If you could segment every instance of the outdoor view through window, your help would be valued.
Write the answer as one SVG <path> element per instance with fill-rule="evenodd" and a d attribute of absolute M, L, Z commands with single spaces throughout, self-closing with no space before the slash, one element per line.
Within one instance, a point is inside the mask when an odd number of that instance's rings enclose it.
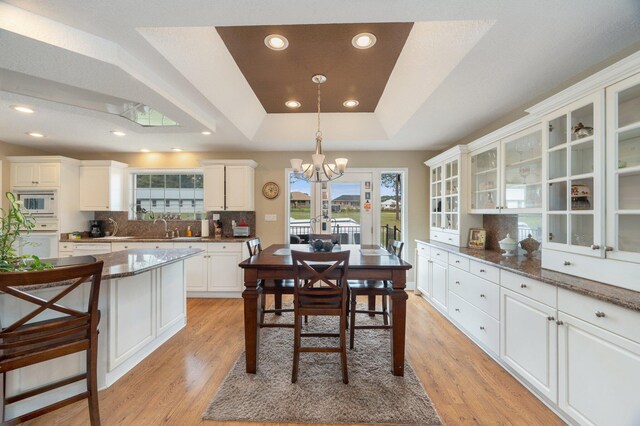
<path fill-rule="evenodd" d="M 137 220 L 149 220 L 161 217 L 168 219 L 193 219 L 204 213 L 203 184 L 203 173 L 173 174 L 151 174 L 139 173 L 133 175 L 133 199 L 135 204 L 131 208 Z"/>

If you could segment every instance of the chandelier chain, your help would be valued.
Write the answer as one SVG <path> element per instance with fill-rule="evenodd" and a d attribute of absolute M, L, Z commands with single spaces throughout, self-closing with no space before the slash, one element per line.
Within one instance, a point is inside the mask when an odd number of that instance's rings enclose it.
<path fill-rule="evenodd" d="M 322 137 L 322 133 L 320 129 L 320 125 L 321 101 L 321 88 L 320 90 L 321 83 L 318 83 L 317 96 L 317 109 L 318 113 L 317 118 L 317 127 L 316 138 L 320 138 Z"/>

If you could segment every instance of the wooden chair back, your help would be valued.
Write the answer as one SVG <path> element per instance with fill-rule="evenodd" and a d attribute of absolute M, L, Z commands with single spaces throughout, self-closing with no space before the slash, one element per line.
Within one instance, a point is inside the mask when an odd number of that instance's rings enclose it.
<path fill-rule="evenodd" d="M 85 374 L 30 390 L 10 397 L 4 396 L 2 401 L 4 413 L 4 406 L 76 381 L 86 379 L 88 384 L 95 384 L 95 370 L 90 378 L 91 368 L 95 369 L 97 356 L 97 333 L 99 318 L 98 303 L 103 261 L 81 265 L 34 272 L 14 272 L 0 273 L 0 292 L 4 293 L 3 297 L 20 301 L 35 305 L 33 309 L 0 329 L 0 374 L 81 351 L 87 351 L 87 370 Z M 89 295 L 86 310 L 64 306 L 61 300 L 86 282 L 90 283 Z M 92 392 L 88 391 L 63 401 L 23 415 L 8 422 L 20 422 L 40 415 L 81 399 L 94 397 Z M 69 284 L 51 287 L 60 291 L 48 300 L 41 298 L 29 293 L 29 286 L 64 282 Z M 95 397 L 95 410 L 90 410 L 91 424 L 99 424 L 99 413 L 97 409 L 97 387 L 94 386 Z M 39 320 L 38 318 L 48 317 L 51 319 Z M 5 373 L 2 381 L 6 380 Z"/>
<path fill-rule="evenodd" d="M 390 244 L 389 245 L 387 250 L 398 257 L 398 258 L 402 258 L 402 251 L 404 246 L 404 242 L 396 240 L 392 240 Z"/>
<path fill-rule="evenodd" d="M 349 251 L 331 252 L 327 253 L 319 252 L 302 252 L 293 250 L 291 253 L 295 277 L 294 294 L 294 309 L 302 308 L 310 315 L 339 315 L 342 310 L 346 308 L 348 286 L 347 279 L 349 260 Z"/>
<path fill-rule="evenodd" d="M 255 238 L 253 239 L 249 240 L 246 242 L 249 252 L 249 256 L 253 256 L 261 252 L 262 250 L 261 243 L 259 238 Z"/>

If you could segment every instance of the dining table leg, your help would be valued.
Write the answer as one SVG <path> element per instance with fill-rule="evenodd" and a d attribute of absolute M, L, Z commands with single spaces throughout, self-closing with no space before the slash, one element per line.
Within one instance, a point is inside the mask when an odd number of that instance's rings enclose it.
<path fill-rule="evenodd" d="M 375 311 L 376 307 L 376 296 L 374 295 L 368 295 L 368 310 L 371 311 Z M 373 317 L 376 315 L 373 313 L 369 313 L 370 318 L 371 317 Z"/>
<path fill-rule="evenodd" d="M 253 374 L 257 373 L 259 338 L 259 299 L 263 290 L 257 286 L 257 269 L 244 269 L 245 289 L 242 294 L 244 301 L 244 317 L 245 339 L 246 363 L 246 372 Z"/>
<path fill-rule="evenodd" d="M 400 270 L 398 271 L 393 271 L 393 280 L 392 278 L 393 288 L 390 297 L 390 302 L 391 322 L 392 326 L 391 333 L 391 344 L 392 368 L 394 376 L 404 376 L 405 344 L 406 320 L 406 303 L 408 296 L 405 290 L 406 280 L 406 271 Z"/>

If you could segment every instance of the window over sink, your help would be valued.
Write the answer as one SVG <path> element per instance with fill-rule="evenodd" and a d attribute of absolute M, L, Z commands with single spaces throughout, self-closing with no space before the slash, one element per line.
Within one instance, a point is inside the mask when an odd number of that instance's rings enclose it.
<path fill-rule="evenodd" d="M 152 220 L 156 218 L 161 218 L 177 220 L 191 220 L 204 218 L 205 213 L 204 204 L 203 171 L 199 170 L 175 170 L 139 169 L 131 172 L 131 201 L 130 218 L 140 220 Z"/>

